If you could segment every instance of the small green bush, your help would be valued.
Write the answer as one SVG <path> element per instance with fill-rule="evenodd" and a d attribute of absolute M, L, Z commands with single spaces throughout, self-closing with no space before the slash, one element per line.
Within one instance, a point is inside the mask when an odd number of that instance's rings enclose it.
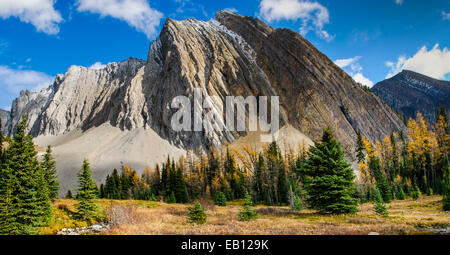
<path fill-rule="evenodd" d="M 380 202 L 376 202 L 374 206 L 374 210 L 377 215 L 384 217 L 388 217 L 389 215 L 389 213 L 384 203 Z"/>
<path fill-rule="evenodd" d="M 247 191 L 244 203 L 238 215 L 239 219 L 242 221 L 248 221 L 259 218 L 258 217 L 258 214 L 254 211 L 252 200 L 250 196 Z"/>
<path fill-rule="evenodd" d="M 170 196 L 166 197 L 166 203 L 172 204 L 177 202 L 175 196 L 174 192 L 171 192 Z"/>
<path fill-rule="evenodd" d="M 413 200 L 417 200 L 421 197 L 421 193 L 417 185 L 416 184 L 413 188 L 411 195 Z"/>
<path fill-rule="evenodd" d="M 405 200 L 406 198 L 406 196 L 403 190 L 403 188 L 399 188 L 399 190 L 396 195 L 396 198 L 399 200 Z"/>
<path fill-rule="evenodd" d="M 218 206 L 226 206 L 227 200 L 225 194 L 222 192 L 220 192 L 216 194 L 214 200 L 214 204 Z"/>
<path fill-rule="evenodd" d="M 188 208 L 189 211 L 187 215 L 187 221 L 188 223 L 201 224 L 205 224 L 207 220 L 207 216 L 203 208 L 199 202 L 196 202 L 193 206 Z"/>

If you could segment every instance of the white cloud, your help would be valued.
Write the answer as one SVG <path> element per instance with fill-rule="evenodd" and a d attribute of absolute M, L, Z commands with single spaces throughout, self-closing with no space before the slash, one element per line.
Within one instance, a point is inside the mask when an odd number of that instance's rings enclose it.
<path fill-rule="evenodd" d="M 38 31 L 43 32 L 47 34 L 59 34 L 59 28 L 58 23 L 62 22 L 63 20 L 59 12 L 54 9 L 55 0 L 0 0 L 0 18 L 7 19 L 11 17 L 17 17 L 21 21 L 27 23 L 31 23 Z"/>
<path fill-rule="evenodd" d="M 151 39 L 157 34 L 157 29 L 160 24 L 160 21 L 163 16 L 161 12 L 151 8 L 147 0 L 78 0 L 76 4 L 79 12 L 85 11 L 98 14 L 102 17 L 109 16 L 127 22 L 127 24 L 135 28 L 137 31 L 145 33 L 148 38 Z"/>
<path fill-rule="evenodd" d="M 236 13 L 239 11 L 235 8 L 232 7 L 224 9 L 226 11 L 233 12 L 231 13 Z"/>
<path fill-rule="evenodd" d="M 290 20 L 295 21 L 300 20 L 303 22 L 299 32 L 304 36 L 311 31 L 315 31 L 319 37 L 328 41 L 332 40 L 335 36 L 330 35 L 327 31 L 323 30 L 324 25 L 329 23 L 330 16 L 327 8 L 317 2 L 312 2 L 305 0 L 262 0 L 260 4 L 260 16 L 268 22 L 284 20 Z"/>
<path fill-rule="evenodd" d="M 11 93 L 18 93 L 22 90 L 38 91 L 42 89 L 47 87 L 53 83 L 54 77 L 48 75 L 44 73 L 35 71 L 27 70 L 12 69 L 7 66 L 0 66 L 0 86 L 6 90 Z"/>
<path fill-rule="evenodd" d="M 353 76 L 352 78 L 357 82 L 370 87 L 373 87 L 374 83 L 369 79 L 365 77 L 362 73 L 358 73 L 354 75 Z"/>
<path fill-rule="evenodd" d="M 428 50 L 426 46 L 424 46 L 412 57 L 400 56 L 396 62 L 390 61 L 386 62 L 386 66 L 390 68 L 390 70 L 386 78 L 390 78 L 405 69 L 417 72 L 431 77 L 437 79 L 444 79 L 446 74 L 450 73 L 450 52 L 447 47 L 440 49 L 437 43 L 432 49 Z"/>
<path fill-rule="evenodd" d="M 450 13 L 448 13 L 444 11 L 442 11 L 442 14 L 443 20 L 450 20 Z"/>
<path fill-rule="evenodd" d="M 343 59 L 339 59 L 335 61 L 335 64 L 342 68 L 344 68 L 350 65 L 356 63 L 361 57 L 359 56 L 357 56 L 353 58 Z"/>
<path fill-rule="evenodd" d="M 403 0 L 395 0 L 395 4 L 400 5 L 404 4 L 403 3 Z"/>
<path fill-rule="evenodd" d="M 107 64 L 104 64 L 100 62 L 97 62 L 93 64 L 88 68 L 98 70 L 105 68 L 103 67 L 106 67 Z"/>
<path fill-rule="evenodd" d="M 339 66 L 341 68 L 347 71 L 352 77 L 355 81 L 367 86 L 372 87 L 374 84 L 371 80 L 365 77 L 362 72 L 363 68 L 362 67 L 358 62 L 361 58 L 361 56 L 356 56 L 356 57 L 344 59 L 339 59 L 335 61 L 335 64 Z"/>

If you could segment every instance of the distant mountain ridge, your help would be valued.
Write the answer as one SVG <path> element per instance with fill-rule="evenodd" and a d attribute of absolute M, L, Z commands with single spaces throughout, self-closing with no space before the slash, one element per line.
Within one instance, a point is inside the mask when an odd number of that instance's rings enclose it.
<path fill-rule="evenodd" d="M 450 82 L 439 80 L 408 70 L 403 70 L 402 72 L 389 79 L 383 81 L 376 84 L 372 89 L 376 94 L 395 110 L 407 118 L 414 118 L 419 111 L 424 116 L 429 123 L 434 123 L 436 120 L 436 110 L 441 107 L 445 107 L 450 111 Z"/>

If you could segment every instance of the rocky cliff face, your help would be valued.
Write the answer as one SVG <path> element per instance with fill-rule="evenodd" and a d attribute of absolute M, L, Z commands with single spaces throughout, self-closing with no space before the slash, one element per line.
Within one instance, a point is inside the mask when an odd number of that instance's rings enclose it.
<path fill-rule="evenodd" d="M 58 75 L 54 83 L 48 88 L 34 93 L 27 91 L 23 92 L 12 104 L 11 119 L 8 124 L 9 130 L 8 134 L 12 135 L 22 113 L 27 113 L 30 134 L 34 136 L 45 135 L 61 135 L 77 129 L 85 130 L 109 121 L 116 126 L 129 129 L 143 126 L 141 121 L 138 125 L 133 117 L 133 109 L 128 109 L 125 115 L 123 108 L 127 106 L 127 100 L 133 92 L 133 86 L 141 82 L 137 73 L 146 62 L 131 58 L 125 61 L 111 64 L 100 70 L 90 69 L 78 66 L 73 66 L 63 75 Z M 139 95 L 134 98 L 139 101 Z"/>
<path fill-rule="evenodd" d="M 256 54 L 256 62 L 263 71 L 276 94 L 280 96 L 280 100 L 283 107 L 288 114 L 289 123 L 315 140 L 320 138 L 323 128 L 330 125 L 335 131 L 337 136 L 349 152 L 354 150 L 356 133 L 359 129 L 363 134 L 373 140 L 377 140 L 395 130 L 402 130 L 404 127 L 400 120 L 387 105 L 372 93 L 366 92 L 359 88 L 352 78 L 301 36 L 297 33 L 287 29 L 274 29 L 251 17 L 244 17 L 220 11 L 215 18 L 229 29 L 243 36 Z"/>
<path fill-rule="evenodd" d="M 2 125 L 2 133 L 5 134 L 7 133 L 6 129 L 4 127 L 6 126 L 10 116 L 10 112 L 8 111 L 7 111 L 0 109 L 0 118 Z"/>
<path fill-rule="evenodd" d="M 38 141 L 43 144 L 53 144 L 60 161 L 74 156 L 74 148 L 80 148 L 75 159 L 80 161 L 63 164 L 68 172 L 78 168 L 83 157 L 92 156 L 97 162 L 104 158 L 104 173 L 97 175 L 100 180 L 115 164 L 126 163 L 128 152 L 133 149 L 133 164 L 140 167 L 152 163 L 147 161 L 148 157 L 158 159 L 163 155 L 171 153 L 180 155 L 182 149 L 198 149 L 206 151 L 212 146 L 219 146 L 245 136 L 247 132 L 174 132 L 171 127 L 171 117 L 176 110 L 170 108 L 173 97 L 184 95 L 192 99 L 195 88 L 200 88 L 206 95 L 218 97 L 213 103 L 213 109 L 225 108 L 225 96 L 280 96 L 281 110 L 281 125 L 288 124 L 301 132 L 296 136 L 319 140 L 325 127 L 331 126 L 348 152 L 348 157 L 353 158 L 357 130 L 374 141 L 392 133 L 405 128 L 398 116 L 383 102 L 372 93 L 365 92 L 340 68 L 297 33 L 286 29 L 273 29 L 257 19 L 220 11 L 214 20 L 206 22 L 191 19 L 183 21 L 167 20 L 158 39 L 151 44 L 147 62 L 134 59 L 108 65 L 105 69 L 97 70 L 73 66 L 63 75 L 59 75 L 52 86 L 38 93 L 22 92 L 20 97 L 15 100 L 12 107 L 12 119 L 7 123 L 10 135 L 23 111 L 27 115 L 31 134 L 39 137 Z M 147 152 L 152 143 L 159 144 L 156 156 Z M 113 157 L 105 156 L 106 153 L 119 156 Z"/>
<path fill-rule="evenodd" d="M 450 82 L 437 80 L 412 71 L 405 70 L 391 78 L 378 83 L 373 87 L 373 91 L 382 99 L 390 105 L 394 109 L 408 118 L 415 118 L 417 113 L 421 112 L 429 123 L 434 123 L 436 120 L 436 110 L 440 107 L 445 107 L 450 110 Z"/>

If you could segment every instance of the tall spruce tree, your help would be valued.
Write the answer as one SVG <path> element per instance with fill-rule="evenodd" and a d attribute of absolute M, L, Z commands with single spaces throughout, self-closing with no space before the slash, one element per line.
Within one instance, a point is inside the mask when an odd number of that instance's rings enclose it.
<path fill-rule="evenodd" d="M 365 153 L 364 155 L 365 146 L 363 140 L 363 138 L 360 132 L 361 131 L 358 131 L 357 136 L 357 146 L 356 150 L 358 162 L 359 163 L 363 162 L 365 159 Z"/>
<path fill-rule="evenodd" d="M 358 212 L 358 200 L 352 197 L 356 191 L 354 180 L 356 179 L 350 164 L 344 158 L 344 152 L 339 142 L 334 137 L 333 133 L 330 128 L 324 130 L 322 141 L 310 149 L 308 159 L 305 164 L 306 178 L 306 187 L 309 197 L 307 201 L 311 207 L 323 213 L 342 214 Z"/>
<path fill-rule="evenodd" d="M 56 163 L 52 155 L 52 151 L 51 146 L 48 146 L 45 154 L 41 163 L 41 166 L 44 172 L 44 179 L 45 179 L 48 190 L 49 198 L 51 199 L 55 199 L 58 197 L 59 189 L 59 184 L 57 180 L 57 176 Z"/>
<path fill-rule="evenodd" d="M 262 153 L 259 153 L 259 154 L 253 176 L 253 190 L 255 194 L 255 201 L 259 202 L 260 201 L 264 201 L 265 195 L 264 183 L 264 179 L 263 174 L 265 170 L 265 164 L 264 157 Z"/>
<path fill-rule="evenodd" d="M 385 203 L 390 203 L 392 199 L 392 191 L 385 173 L 383 169 L 382 170 L 380 160 L 379 158 L 375 156 L 371 156 L 369 159 L 369 168 L 371 172 L 374 176 L 376 181 L 376 185 L 380 192 Z"/>
<path fill-rule="evenodd" d="M 26 135 L 27 124 L 27 119 L 24 114 L 21 120 L 10 144 L 4 153 L 0 175 L 0 227 L 2 233 L 11 234 L 36 234 L 39 226 L 42 226 L 50 217 L 51 209 L 48 197 L 48 191 L 44 180 L 43 171 L 38 161 L 36 151 L 31 136 Z"/>
<path fill-rule="evenodd" d="M 84 220 L 88 220 L 93 218 L 97 209 L 97 206 L 94 200 L 97 198 L 98 191 L 95 183 L 91 175 L 91 170 L 90 165 L 87 159 L 85 159 L 79 174 L 78 175 L 79 189 L 78 187 L 77 199 L 79 202 L 76 206 L 79 217 Z"/>

